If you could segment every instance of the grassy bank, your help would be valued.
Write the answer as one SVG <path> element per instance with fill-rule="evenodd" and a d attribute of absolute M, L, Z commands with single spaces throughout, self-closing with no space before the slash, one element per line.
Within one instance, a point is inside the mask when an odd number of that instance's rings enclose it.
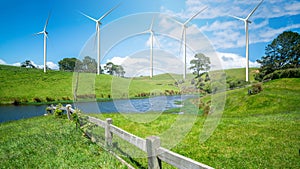
<path fill-rule="evenodd" d="M 95 74 L 87 73 L 80 73 L 78 76 L 72 72 L 52 71 L 50 70 L 46 73 L 38 69 L 32 69 L 10 66 L 4 65 L 0 65 L 0 104 L 11 104 L 54 103 L 63 102 L 67 103 L 73 100 L 74 92 L 73 84 L 76 84 L 76 79 L 78 79 L 77 95 L 77 99 L 81 100 L 86 99 L 93 99 L 104 100 L 112 98 L 137 97 L 142 97 L 150 93 L 159 94 L 165 94 L 166 90 L 174 92 L 178 92 L 180 89 L 175 85 L 175 81 L 182 79 L 182 75 L 170 74 L 165 74 L 154 76 L 152 80 L 148 77 L 124 78 L 119 78 L 108 75 L 102 75 L 96 76 Z M 230 80 L 244 80 L 244 69 L 231 69 L 225 71 Z M 190 85 L 190 82 L 193 77 L 192 73 L 188 75 L 183 85 Z M 251 69 L 251 73 L 250 79 L 253 80 L 254 69 Z M 113 93 L 110 91 L 116 91 Z"/>
<path fill-rule="evenodd" d="M 113 168 L 128 168 L 124 166 L 111 155 L 93 143 L 88 139 L 82 136 L 81 130 L 76 130 L 75 124 L 64 119 L 58 119 L 51 116 L 46 117 L 40 117 L 5 123 L 0 123 L 0 168 Z"/>
<path fill-rule="evenodd" d="M 73 81 L 75 85 L 77 74 L 73 74 L 73 72 L 51 71 L 45 73 L 41 70 L 37 69 L 31 69 L 4 65 L 0 65 L 0 104 L 11 104 L 15 103 L 17 104 L 53 102 L 67 102 L 73 100 Z M 78 82 L 77 95 L 78 99 L 87 99 L 91 98 L 101 100 L 108 99 L 114 97 L 135 97 L 152 92 L 163 93 L 167 90 L 171 90 L 178 91 L 178 88 L 174 84 L 175 81 L 174 76 L 166 74 L 156 76 L 150 80 L 149 77 L 141 77 L 129 79 L 130 78 L 119 78 L 108 75 L 102 75 L 96 76 L 95 74 L 87 73 L 80 73 L 78 77 Z M 111 93 L 112 89 L 113 85 L 116 91 L 122 87 L 123 91 L 121 92 Z"/>
<path fill-rule="evenodd" d="M 264 84 L 262 93 L 254 95 L 247 95 L 247 89 L 238 89 L 227 92 L 226 106 L 221 121 L 211 137 L 204 143 L 199 143 L 199 138 L 206 117 L 198 116 L 193 127 L 184 139 L 171 150 L 216 168 L 300 168 L 299 158 L 300 136 L 300 110 L 298 105 L 300 98 L 300 79 L 279 79 Z M 157 116 L 150 114 L 143 114 L 143 119 L 154 119 L 149 122 L 136 122 L 121 114 L 104 114 L 106 115 L 93 114 L 93 116 L 104 119 L 109 117 L 114 119 L 114 124 L 136 135 L 144 138 L 153 135 L 158 135 L 171 127 L 180 115 L 172 114 L 164 114 Z M 138 158 L 134 160 L 137 160 L 141 166 L 146 167 L 146 161 Z M 168 139 L 175 138 L 173 136 Z M 169 166 L 164 167 L 169 169 Z"/>

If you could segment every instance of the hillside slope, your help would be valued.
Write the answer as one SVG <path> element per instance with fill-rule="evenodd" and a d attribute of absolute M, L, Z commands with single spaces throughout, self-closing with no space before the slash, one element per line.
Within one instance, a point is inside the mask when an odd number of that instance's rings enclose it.
<path fill-rule="evenodd" d="M 72 72 L 52 71 L 51 70 L 46 73 L 38 69 L 32 69 L 10 66 L 0 65 L 0 104 L 24 103 L 57 101 L 60 102 L 73 100 L 73 81 L 76 82 L 77 74 Z M 98 76 L 91 73 L 79 73 L 77 93 L 80 97 L 104 98 L 108 98 L 112 97 L 111 89 L 112 83 L 115 85 L 120 85 L 115 88 L 123 87 L 124 89 L 121 94 L 126 96 L 126 92 L 129 91 L 129 97 L 134 97 L 142 93 L 148 93 L 157 91 L 162 93 L 166 90 L 171 90 L 178 91 L 178 88 L 173 84 L 176 80 L 173 75 L 166 74 L 154 76 L 152 80 L 148 77 L 128 78 L 120 78 L 103 74 Z"/>
<path fill-rule="evenodd" d="M 91 73 L 80 73 L 78 77 L 76 73 L 50 70 L 46 73 L 39 69 L 33 69 L 17 67 L 14 66 L 0 65 L 0 104 L 13 104 L 11 103 L 19 104 L 37 102 L 67 102 L 73 100 L 75 86 L 72 85 L 76 83 L 76 79 L 78 79 L 77 97 L 83 99 L 92 98 L 105 99 L 113 97 L 135 97 L 150 93 L 163 93 L 167 90 L 175 92 L 181 90 L 175 86 L 175 82 L 183 78 L 181 75 L 173 74 L 162 74 L 154 76 L 151 80 L 148 76 L 131 78 L 120 78 L 113 76 L 103 74 L 98 76 Z M 243 67 L 238 69 L 234 69 L 224 70 L 229 81 L 230 80 L 244 80 L 244 71 Z M 191 86 L 191 79 L 195 76 L 191 74 L 188 74 L 187 78 L 182 85 Z M 250 73 L 250 79 L 253 80 L 253 67 Z M 112 88 L 116 92 L 112 94 Z"/>
<path fill-rule="evenodd" d="M 199 137 L 202 132 L 204 123 L 206 116 L 198 116 L 191 130 L 179 144 L 171 150 L 215 168 L 300 168 L 299 157 L 300 135 L 300 110 L 299 106 L 300 94 L 300 78 L 292 78 L 290 79 L 280 79 L 268 82 L 263 85 L 263 91 L 255 95 L 248 95 L 248 89 L 245 88 L 227 91 L 226 102 L 225 108 L 221 120 L 216 128 L 210 138 L 203 143 L 199 143 Z M 103 115 L 95 114 L 93 116 L 104 119 L 109 117 L 113 119 L 114 124 L 129 132 L 144 138 L 153 135 L 159 135 L 169 129 L 180 115 L 172 114 L 163 114 L 149 123 L 138 123 L 126 118 L 121 114 L 107 114 Z M 143 114 L 144 119 L 151 119 L 151 115 Z M 162 139 L 162 142 L 167 141 Z"/>

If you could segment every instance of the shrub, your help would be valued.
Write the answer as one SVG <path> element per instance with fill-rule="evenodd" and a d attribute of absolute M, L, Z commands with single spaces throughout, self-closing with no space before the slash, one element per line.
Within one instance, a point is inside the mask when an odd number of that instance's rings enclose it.
<path fill-rule="evenodd" d="M 20 99 L 16 98 L 15 98 L 12 104 L 14 105 L 18 105 L 22 103 L 21 102 Z"/>
<path fill-rule="evenodd" d="M 67 96 L 68 97 L 62 97 L 62 100 L 66 101 L 71 99 Z"/>
<path fill-rule="evenodd" d="M 63 116 L 63 110 L 59 109 L 62 108 L 62 104 L 60 102 L 56 107 L 55 111 L 54 112 L 54 116 L 57 117 L 62 118 Z"/>
<path fill-rule="evenodd" d="M 50 97 L 46 97 L 46 101 L 48 102 L 52 102 L 56 100 Z"/>
<path fill-rule="evenodd" d="M 33 98 L 33 101 L 39 103 L 43 102 L 42 101 L 42 99 L 38 97 Z"/>
<path fill-rule="evenodd" d="M 55 117 L 57 117 L 61 118 L 63 115 L 63 111 L 61 109 L 57 108 L 54 112 Z"/>
<path fill-rule="evenodd" d="M 274 80 L 272 79 L 287 78 L 300 78 L 300 68 L 293 68 L 291 69 L 287 69 L 274 71 L 274 72 L 267 75 L 263 77 L 264 82 L 265 81 L 269 79 Z"/>
<path fill-rule="evenodd" d="M 252 95 L 257 94 L 261 92 L 263 90 L 262 85 L 261 83 L 255 83 L 257 84 L 253 84 L 251 90 L 249 90 L 249 95 Z"/>

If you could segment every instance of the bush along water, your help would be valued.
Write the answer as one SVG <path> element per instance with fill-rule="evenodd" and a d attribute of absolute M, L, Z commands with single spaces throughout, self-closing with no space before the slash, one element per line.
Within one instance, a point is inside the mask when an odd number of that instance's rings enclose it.
<path fill-rule="evenodd" d="M 252 84 L 252 88 L 248 90 L 248 94 L 250 95 L 254 95 L 260 93 L 262 90 L 263 92 L 262 84 L 260 83 L 255 83 L 257 84 Z"/>

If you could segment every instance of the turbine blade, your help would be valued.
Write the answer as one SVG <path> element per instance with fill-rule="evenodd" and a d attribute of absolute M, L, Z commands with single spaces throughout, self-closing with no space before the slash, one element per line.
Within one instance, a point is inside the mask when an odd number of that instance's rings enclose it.
<path fill-rule="evenodd" d="M 95 21 L 96 23 L 97 21 L 97 20 L 82 12 L 80 12 L 80 13 L 91 20 Z"/>
<path fill-rule="evenodd" d="M 186 21 L 184 24 L 185 25 L 188 23 L 198 15 L 206 9 L 209 8 L 207 6 L 205 7 L 198 12 Z"/>
<path fill-rule="evenodd" d="M 152 31 L 153 27 L 154 20 L 154 16 L 153 15 L 152 21 L 150 27 L 150 29 L 148 30 Z"/>
<path fill-rule="evenodd" d="M 229 15 L 230 17 L 240 20 L 245 21 L 247 19 L 245 19 L 231 15 Z"/>
<path fill-rule="evenodd" d="M 249 13 L 249 14 L 246 18 L 247 21 L 251 16 L 261 4 L 262 4 L 263 0 Z"/>
<path fill-rule="evenodd" d="M 94 42 L 93 49 L 97 49 L 96 48 L 98 44 L 97 43 L 98 31 L 96 31 L 95 38 L 94 37 Z"/>
<path fill-rule="evenodd" d="M 40 32 L 33 34 L 36 35 L 44 34 L 44 31 L 42 31 Z"/>
<path fill-rule="evenodd" d="M 157 36 L 153 35 L 154 39 L 154 40 L 158 46 L 159 48 L 160 50 L 161 48 L 161 46 L 159 40 L 155 37 Z"/>
<path fill-rule="evenodd" d="M 51 14 L 51 10 L 48 15 L 48 18 L 47 19 L 43 30 L 46 31 L 48 24 Z"/>
<path fill-rule="evenodd" d="M 107 12 L 102 16 L 97 20 L 100 21 L 108 15 L 114 10 L 122 4 L 120 3 L 113 8 Z"/>
<path fill-rule="evenodd" d="M 180 43 L 180 48 L 179 55 L 180 55 L 182 48 L 183 44 L 184 32 L 186 28 L 183 26 L 181 38 Z"/>
<path fill-rule="evenodd" d="M 151 35 L 151 31 L 147 30 L 142 32 L 136 34 L 136 35 L 149 34 L 150 33 Z"/>
<path fill-rule="evenodd" d="M 172 20 L 181 25 L 183 25 L 183 23 L 182 23 L 177 20 L 172 18 L 167 18 L 171 20 Z"/>

